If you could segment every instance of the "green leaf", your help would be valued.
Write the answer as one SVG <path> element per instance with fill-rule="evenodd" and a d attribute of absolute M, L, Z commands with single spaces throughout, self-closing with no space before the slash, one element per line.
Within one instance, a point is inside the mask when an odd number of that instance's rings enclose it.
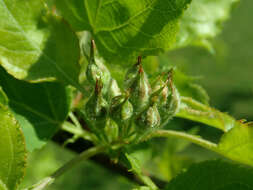
<path fill-rule="evenodd" d="M 187 11 L 185 11 L 184 15 L 180 23 L 180 31 L 177 37 L 177 41 L 175 45 L 176 48 L 185 46 L 190 45 L 198 45 L 206 47 L 211 50 L 211 45 L 209 41 L 221 32 L 222 26 L 222 22 L 226 21 L 229 17 L 231 9 L 235 2 L 237 2 L 240 0 L 194 0 L 191 5 Z"/>
<path fill-rule="evenodd" d="M 177 113 L 177 117 L 183 118 L 203 123 L 210 126 L 215 127 L 226 132 L 228 131 L 235 126 L 236 122 L 236 120 L 232 117 L 225 113 L 223 113 L 215 109 L 210 107 L 190 98 L 186 97 L 182 97 L 181 100 L 181 105 L 179 113 Z"/>
<path fill-rule="evenodd" d="M 9 189 L 12 190 L 16 189 L 24 175 L 24 171 L 26 163 L 26 153 L 24 137 L 18 123 L 13 116 L 6 107 L 0 105 L 0 135 L 1 133 L 0 142 L 0 189 L 5 190 Z"/>
<path fill-rule="evenodd" d="M 207 161 L 191 166 L 188 171 L 179 175 L 169 183 L 167 187 L 163 190 L 182 190 L 187 188 L 187 190 L 197 190 L 195 189 L 204 190 L 253 190 L 253 168 L 247 168 L 242 166 L 227 162 L 221 161 Z"/>
<path fill-rule="evenodd" d="M 241 124 L 237 122 L 235 127 L 228 132 L 223 135 L 218 145 L 218 149 L 221 154 L 233 160 L 234 160 L 253 166 L 253 129 L 252 127 L 247 125 L 248 124 Z"/>
<path fill-rule="evenodd" d="M 60 1 L 56 1 L 56 5 L 61 14 L 72 26 L 76 30 L 87 30 L 91 31 L 96 41 L 97 46 L 100 53 L 109 63 L 117 61 L 118 64 L 122 64 L 122 62 L 131 58 L 135 59 L 139 55 L 153 55 L 169 49 L 175 41 L 176 35 L 179 29 L 178 25 L 178 21 L 184 11 L 191 0 L 166 0 L 168 1 L 160 0 L 123 0 L 119 1 L 103 0 L 64 0 Z"/>
<path fill-rule="evenodd" d="M 216 151 L 217 152 L 228 158 L 253 166 L 253 128 L 246 123 L 242 123 L 225 113 L 223 113 L 215 109 L 202 104 L 190 98 L 184 98 L 181 98 L 181 109 L 177 116 L 183 118 L 189 119 L 195 121 L 223 130 L 225 132 L 221 139 Z"/>
<path fill-rule="evenodd" d="M 78 87 L 78 82 L 79 66 L 78 62 L 79 58 L 79 46 L 77 37 L 60 18 L 46 13 L 46 10 L 42 1 L 26 0 L 0 0 L 0 51 L 0 63 L 10 74 L 19 79 L 36 82 L 43 81 L 51 81 L 57 79 Z"/>
<path fill-rule="evenodd" d="M 28 150 L 31 151 L 36 148 L 40 148 L 53 135 L 67 117 L 70 108 L 71 98 L 71 90 L 63 85 L 58 83 L 45 83 L 33 84 L 18 80 L 9 75 L 0 67 L 0 84 L 7 95 L 9 99 L 9 106 L 14 113 L 21 126 L 24 133 L 27 145 Z"/>
<path fill-rule="evenodd" d="M 171 130 L 162 130 L 154 131 L 151 137 L 169 137 L 174 136 L 178 138 L 182 138 L 188 140 L 205 148 L 220 154 L 227 158 L 246 164 L 253 166 L 253 130 L 251 122 L 247 123 L 243 123 L 243 121 L 238 121 L 232 117 L 225 113 L 219 111 L 206 105 L 200 103 L 190 98 L 185 97 L 181 97 L 181 107 L 179 113 L 177 113 L 177 117 L 179 117 L 191 120 L 205 124 L 219 129 L 225 132 L 224 133 L 219 143 L 215 144 L 202 138 L 198 136 L 188 134 L 184 132 L 180 132 Z"/>

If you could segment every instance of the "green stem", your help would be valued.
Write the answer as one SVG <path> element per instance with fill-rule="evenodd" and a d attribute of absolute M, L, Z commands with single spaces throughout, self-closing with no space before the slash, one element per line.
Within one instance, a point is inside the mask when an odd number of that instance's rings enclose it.
<path fill-rule="evenodd" d="M 197 136 L 192 135 L 182 132 L 175 131 L 171 130 L 158 130 L 151 133 L 151 134 L 144 139 L 143 140 L 143 141 L 146 140 L 156 137 L 175 137 L 187 140 L 193 143 L 201 146 L 210 150 L 215 151 L 213 152 L 218 152 L 218 148 L 217 144 L 211 142 L 203 139 Z"/>
<path fill-rule="evenodd" d="M 96 136 L 93 134 L 81 128 L 77 127 L 71 123 L 66 121 L 67 122 L 64 122 L 61 129 L 74 135 L 75 136 L 80 137 L 84 139 L 89 141 L 96 142 L 97 140 Z"/>
<path fill-rule="evenodd" d="M 82 127 L 80 123 L 76 117 L 73 113 L 74 112 L 70 112 L 69 115 L 70 118 L 73 122 L 77 128 L 82 129 Z"/>
<path fill-rule="evenodd" d="M 150 177 L 144 175 L 140 175 L 136 174 L 139 178 L 146 186 L 150 187 L 150 189 L 154 190 L 158 190 L 158 188 L 154 182 L 152 181 Z"/>
<path fill-rule="evenodd" d="M 97 154 L 104 152 L 106 149 L 106 147 L 102 146 L 98 146 L 89 149 L 83 152 L 73 159 L 68 162 L 60 168 L 50 176 L 45 178 L 38 183 L 27 189 L 28 190 L 41 190 L 53 183 L 55 179 L 59 177 L 63 174 L 71 169 L 76 165 L 80 163 L 81 161 L 86 160 L 91 157 Z"/>

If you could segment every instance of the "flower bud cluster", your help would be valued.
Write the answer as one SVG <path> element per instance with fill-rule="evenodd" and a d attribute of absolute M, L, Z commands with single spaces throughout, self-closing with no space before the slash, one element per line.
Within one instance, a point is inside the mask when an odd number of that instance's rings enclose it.
<path fill-rule="evenodd" d="M 129 69 L 126 74 L 123 91 L 120 89 L 115 79 L 111 77 L 110 73 L 106 67 L 102 62 L 96 62 L 94 54 L 94 45 L 93 43 L 91 50 L 90 62 L 86 70 L 87 79 L 94 87 L 94 91 L 83 108 L 86 118 L 97 134 L 104 134 L 104 138 L 109 142 L 117 141 L 121 138 L 130 138 L 131 135 L 137 135 L 150 129 L 158 128 L 164 125 L 178 112 L 180 104 L 180 96 L 172 80 L 173 72 L 171 69 L 167 75 L 163 74 L 156 79 L 152 86 L 150 84 L 147 76 L 141 64 L 141 57 L 138 58 L 138 62 Z"/>

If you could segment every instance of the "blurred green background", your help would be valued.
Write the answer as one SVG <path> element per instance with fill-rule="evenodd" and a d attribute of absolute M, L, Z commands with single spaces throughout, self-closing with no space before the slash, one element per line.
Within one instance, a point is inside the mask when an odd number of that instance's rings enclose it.
<path fill-rule="evenodd" d="M 229 21 L 225 23 L 223 32 L 214 40 L 215 56 L 203 49 L 194 47 L 177 50 L 161 56 L 159 60 L 164 63 L 174 65 L 186 74 L 196 76 L 202 76 L 198 82 L 205 88 L 210 97 L 210 104 L 224 112 L 227 112 L 238 119 L 242 119 L 253 120 L 253 27 L 252 23 L 253 13 L 253 1 L 249 0 L 242 0 L 234 10 Z M 79 190 L 84 189 L 99 190 L 130 189 L 135 186 L 119 175 L 114 174 L 107 170 L 89 161 L 76 167 L 72 172 L 68 173 L 55 182 L 57 183 L 47 188 L 51 190 Z M 217 156 L 198 147 L 169 139 L 163 145 L 165 151 L 157 151 L 159 156 L 152 155 L 153 164 L 149 164 L 149 168 L 151 172 L 158 173 L 160 178 L 169 179 L 182 169 L 187 167 L 190 163 L 210 158 Z M 40 179 L 48 175 L 72 157 L 75 155 L 67 151 L 50 142 L 46 147 L 29 155 L 29 160 L 27 174 L 23 183 L 22 187 L 28 186 L 36 182 Z M 152 148 L 159 149 L 159 142 L 155 142 Z M 210 135 L 214 134 L 210 128 L 207 133 Z M 184 123 L 184 121 L 176 121 L 177 123 Z M 142 156 L 147 154 L 141 152 Z M 196 125 L 193 122 L 192 126 Z"/>

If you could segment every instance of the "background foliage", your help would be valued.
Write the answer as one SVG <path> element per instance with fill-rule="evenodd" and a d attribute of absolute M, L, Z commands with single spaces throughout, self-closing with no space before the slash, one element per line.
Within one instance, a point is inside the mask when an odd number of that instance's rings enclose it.
<path fill-rule="evenodd" d="M 253 63 L 252 65 L 253 56 L 251 52 L 252 48 L 252 36 L 253 28 L 249 23 L 252 16 L 251 10 L 253 6 L 253 1 L 242 1 L 233 12 L 232 17 L 225 25 L 224 32 L 214 40 L 214 46 L 212 50 L 215 51 L 215 55 L 211 55 L 205 50 L 197 47 L 193 48 L 191 47 L 171 52 L 153 60 L 153 66 L 150 70 L 157 65 L 157 61 L 161 63 L 175 65 L 187 74 L 195 76 L 204 76 L 198 81 L 207 91 L 211 100 L 210 104 L 221 110 L 229 113 L 238 119 L 245 118 L 249 120 L 253 120 L 253 104 L 252 97 L 253 93 L 252 78 Z M 139 150 L 134 152 L 134 155 L 140 159 L 146 158 L 145 167 L 153 173 L 160 173 L 160 178 L 165 179 L 170 179 L 176 175 L 182 169 L 188 168 L 191 163 L 202 161 L 207 159 L 220 157 L 215 154 L 180 140 L 171 139 L 167 140 L 161 140 L 155 143 L 151 140 L 150 145 L 156 152 L 152 153 L 146 144 L 140 145 Z M 90 163 L 85 163 L 73 171 L 75 175 L 67 175 L 62 177 L 62 180 L 56 182 L 50 189 L 83 189 L 84 185 L 88 189 L 128 189 L 131 184 L 124 179 L 122 179 Z M 37 151 L 30 155 L 29 163 L 32 167 L 28 168 L 28 174 L 23 185 L 32 184 L 43 177 L 47 175 L 71 157 L 71 153 L 58 149 L 55 145 L 49 144 L 42 151 Z M 201 135 L 209 139 L 216 140 L 222 135 L 213 129 L 207 127 L 195 128 L 199 124 L 179 119 L 175 119 L 171 125 L 171 128 L 182 128 L 188 130 L 191 128 L 193 135 L 198 130 Z M 33 173 L 40 173 L 41 176 L 36 175 L 36 180 Z M 165 147 L 164 150 L 159 149 L 161 144 Z M 102 176 L 99 180 L 99 185 L 97 180 L 97 176 Z M 95 175 L 89 173 L 92 169 Z M 113 70 L 117 72 L 117 66 Z M 152 157 L 153 163 L 149 162 Z M 112 177 L 118 180 L 111 180 Z M 80 176 L 80 180 L 75 177 Z M 37 162 L 39 158 L 41 162 Z M 104 176 L 109 176 L 107 179 Z"/>

